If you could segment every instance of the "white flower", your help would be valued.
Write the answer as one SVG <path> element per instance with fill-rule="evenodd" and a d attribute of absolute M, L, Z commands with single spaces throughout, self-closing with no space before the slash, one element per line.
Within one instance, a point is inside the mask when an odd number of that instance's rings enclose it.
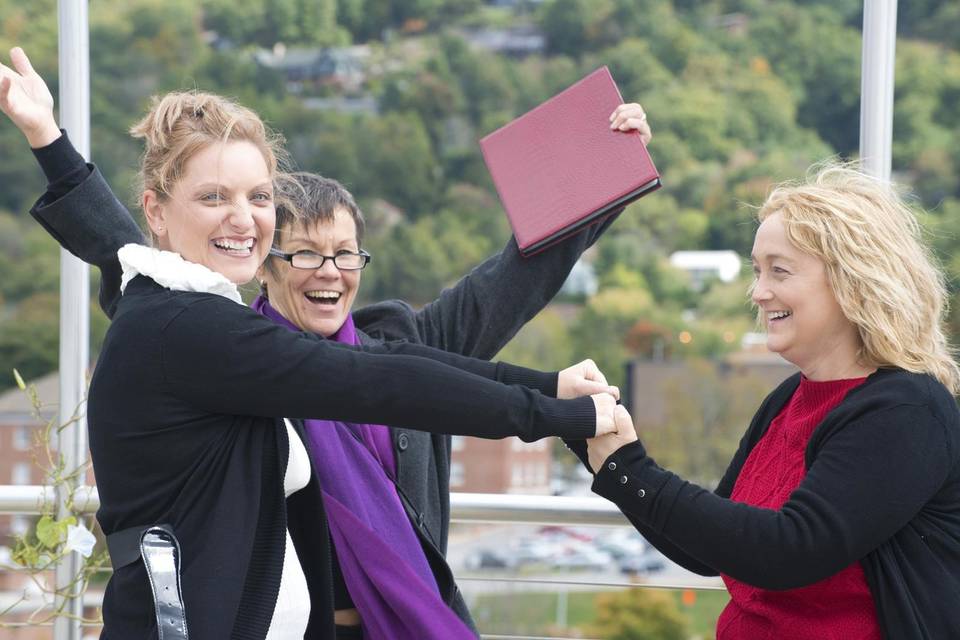
<path fill-rule="evenodd" d="M 92 553 L 96 540 L 95 536 L 82 524 L 76 525 L 68 525 L 66 546 L 67 550 L 79 552 L 85 558 L 89 558 Z"/>

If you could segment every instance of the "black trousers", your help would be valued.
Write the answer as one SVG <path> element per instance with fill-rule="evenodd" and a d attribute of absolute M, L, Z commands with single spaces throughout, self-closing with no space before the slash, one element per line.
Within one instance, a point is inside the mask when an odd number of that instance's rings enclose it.
<path fill-rule="evenodd" d="M 349 626 L 336 625 L 335 629 L 336 633 L 336 640 L 363 640 L 363 634 L 361 625 Z"/>

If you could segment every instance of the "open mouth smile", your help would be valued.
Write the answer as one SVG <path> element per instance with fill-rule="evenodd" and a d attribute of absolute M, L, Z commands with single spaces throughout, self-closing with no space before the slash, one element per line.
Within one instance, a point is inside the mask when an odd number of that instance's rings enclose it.
<path fill-rule="evenodd" d="M 341 292 L 329 290 L 313 290 L 304 292 L 304 296 L 311 304 L 332 306 L 337 304 L 342 296 Z"/>
<path fill-rule="evenodd" d="M 212 243 L 219 253 L 235 257 L 247 258 L 253 255 L 253 248 L 257 242 L 254 238 L 218 238 L 212 241 Z"/>

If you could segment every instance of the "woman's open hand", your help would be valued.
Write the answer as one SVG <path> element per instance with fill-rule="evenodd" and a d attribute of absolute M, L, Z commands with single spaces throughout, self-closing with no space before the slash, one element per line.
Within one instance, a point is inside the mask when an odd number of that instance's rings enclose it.
<path fill-rule="evenodd" d="M 54 100 L 44 80 L 36 73 L 24 51 L 19 47 L 14 47 L 10 53 L 13 69 L 0 63 L 0 108 L 20 130 L 24 134 L 32 148 L 39 148 L 48 145 L 60 137 L 61 133 L 53 113 Z"/>
<path fill-rule="evenodd" d="M 634 130 L 638 132 L 644 145 L 648 144 L 652 138 L 652 132 L 644 109 L 638 103 L 627 103 L 619 105 L 610 116 L 610 128 L 612 129 L 626 132 Z"/>

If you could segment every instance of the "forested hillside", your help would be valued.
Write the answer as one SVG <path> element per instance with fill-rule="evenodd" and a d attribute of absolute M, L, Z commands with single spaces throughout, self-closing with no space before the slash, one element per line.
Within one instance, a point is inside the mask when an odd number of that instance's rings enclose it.
<path fill-rule="evenodd" d="M 133 205 L 139 148 L 126 132 L 153 94 L 191 87 L 232 95 L 261 113 L 284 134 L 297 167 L 340 179 L 358 198 L 370 221 L 367 247 L 376 258 L 364 275 L 360 301 L 396 297 L 422 304 L 502 244 L 509 232 L 475 140 L 601 65 L 609 66 L 626 99 L 644 104 L 656 135 L 649 149 L 664 177 L 664 189 L 630 207 L 590 257 L 600 285 L 596 295 L 568 297 L 563 312 L 547 309 L 508 349 L 509 357 L 548 369 L 590 355 L 620 382 L 624 359 L 649 352 L 652 335 L 666 338 L 669 353 L 713 356 L 733 347 L 752 322 L 745 296 L 748 269 L 739 281 L 695 291 L 685 274 L 670 267 L 666 256 L 679 249 L 731 249 L 747 257 L 754 228 L 750 213 L 775 181 L 801 175 L 811 163 L 833 156 L 854 157 L 858 146 L 861 1 L 763 0 L 557 0 L 484 3 L 476 0 L 92 0 L 90 7 L 93 158 L 122 198 Z M 948 0 L 900 2 L 893 160 L 896 178 L 912 190 L 953 278 L 960 272 L 960 3 Z M 32 377 L 57 366 L 57 247 L 26 214 L 45 182 L 20 134 L 4 120 L 0 134 L 0 387 L 11 385 L 13 366 Z M 23 45 L 44 77 L 56 88 L 56 1 L 0 0 L 0 49 Z M 96 348 L 107 322 L 95 309 L 92 324 Z M 488 34 L 513 37 L 517 46 L 497 48 Z M 325 61 L 332 73 L 306 63 L 296 66 L 296 59 Z M 674 341 L 685 330 L 692 340 Z"/>

